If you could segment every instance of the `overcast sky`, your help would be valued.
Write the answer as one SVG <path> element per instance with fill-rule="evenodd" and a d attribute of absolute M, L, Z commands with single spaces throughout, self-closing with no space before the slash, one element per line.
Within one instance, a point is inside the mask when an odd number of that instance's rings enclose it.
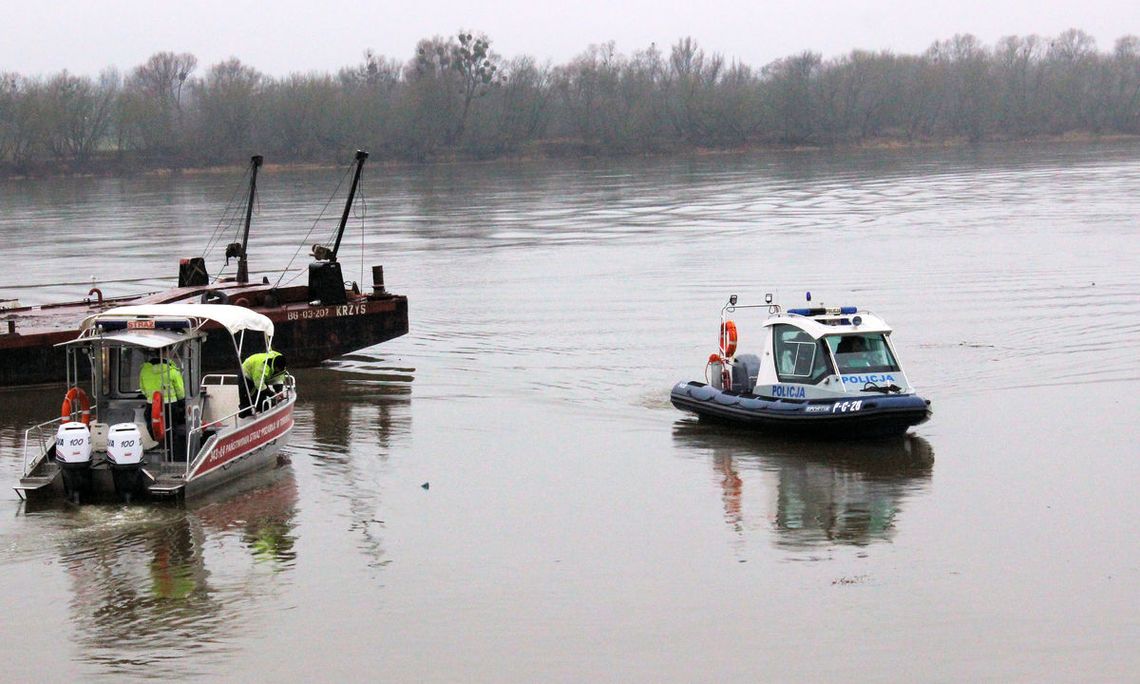
<path fill-rule="evenodd" d="M 564 64 L 591 45 L 615 40 L 618 51 L 626 55 L 655 43 L 665 52 L 680 37 L 691 36 L 706 50 L 759 67 L 775 59 L 809 49 L 831 58 L 859 48 L 918 54 L 936 40 L 971 32 L 990 46 L 1005 34 L 1054 36 L 1068 28 L 1081 28 L 1095 37 L 1100 51 L 1110 51 L 1117 37 L 1140 34 L 1140 0 L 926 0 L 912 3 L 895 0 L 755 0 L 751 2 L 722 0 L 587 0 L 478 2 L 391 0 L 321 2 L 218 0 L 3 0 L 0 16 L 0 70 L 32 75 L 62 71 L 93 75 L 111 65 L 125 72 L 158 51 L 190 52 L 199 58 L 199 75 L 209 65 L 233 56 L 270 75 L 337 69 L 360 62 L 365 48 L 404 61 L 411 57 L 416 42 L 423 37 L 454 35 L 460 27 L 488 34 L 496 52 L 507 58 L 525 55 Z"/>

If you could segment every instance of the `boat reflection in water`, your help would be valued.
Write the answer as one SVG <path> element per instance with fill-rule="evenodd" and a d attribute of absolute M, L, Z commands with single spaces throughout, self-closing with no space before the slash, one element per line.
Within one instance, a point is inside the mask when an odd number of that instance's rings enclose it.
<path fill-rule="evenodd" d="M 709 454 L 721 488 L 726 522 L 740 534 L 755 527 L 756 522 L 749 513 L 749 502 L 762 507 L 775 531 L 774 544 L 779 548 L 796 551 L 835 545 L 861 546 L 891 539 L 905 499 L 929 486 L 934 460 L 932 445 L 922 437 L 911 435 L 880 441 L 842 442 L 776 438 L 688 419 L 675 422 L 673 439 L 690 452 Z M 764 497 L 746 498 L 747 485 L 759 481 Z"/>
<path fill-rule="evenodd" d="M 194 657 L 198 674 L 209 674 L 211 664 L 219 667 L 241 640 L 234 638 L 246 621 L 257 619 L 258 610 L 267 610 L 295 562 L 293 527 L 298 493 L 290 466 L 262 473 L 209 494 L 190 507 L 167 506 L 153 507 L 92 506 L 73 510 L 67 535 L 60 544 L 60 561 L 71 583 L 72 642 L 78 647 L 80 661 L 100 675 L 136 674 L 143 668 Z"/>

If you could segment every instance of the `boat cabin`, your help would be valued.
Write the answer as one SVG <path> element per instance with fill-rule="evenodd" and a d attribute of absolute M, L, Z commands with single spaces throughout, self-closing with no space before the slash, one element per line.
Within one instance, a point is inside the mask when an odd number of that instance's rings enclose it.
<path fill-rule="evenodd" d="M 777 310 L 773 305 L 771 314 L 762 324 L 758 354 L 737 354 L 726 359 L 731 370 L 731 389 L 760 396 L 787 399 L 833 398 L 839 395 L 874 393 L 882 394 L 910 392 L 910 386 L 890 340 L 891 328 L 875 314 L 852 307 Z M 719 374 L 712 373 L 714 387 Z"/>
<path fill-rule="evenodd" d="M 132 423 L 139 426 L 144 449 L 163 461 L 185 460 L 187 447 L 185 431 L 187 409 L 201 413 L 203 402 L 201 383 L 201 343 L 206 335 L 193 329 L 192 322 L 184 318 L 130 318 L 102 317 L 90 327 L 90 332 L 67 344 L 68 387 L 82 387 L 82 378 L 89 378 L 90 393 L 83 392 L 89 398 L 91 446 L 94 452 L 105 452 L 109 425 Z M 163 428 L 161 436 L 154 433 L 160 415 Z M 79 407 L 73 403 L 71 414 Z"/>

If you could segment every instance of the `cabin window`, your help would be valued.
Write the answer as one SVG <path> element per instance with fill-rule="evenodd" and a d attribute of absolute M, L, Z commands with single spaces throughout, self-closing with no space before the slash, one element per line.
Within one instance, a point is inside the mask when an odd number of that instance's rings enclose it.
<path fill-rule="evenodd" d="M 885 334 L 881 333 L 867 334 L 831 335 L 826 337 L 827 343 L 835 357 L 840 373 L 894 372 L 900 369 L 887 343 Z"/>
<path fill-rule="evenodd" d="M 816 340 L 805 332 L 795 327 L 787 325 L 776 325 L 774 329 L 775 352 L 777 376 L 781 382 L 808 384 L 815 384 L 833 373 L 827 350 L 822 341 Z"/>
<path fill-rule="evenodd" d="M 111 395 L 118 397 L 133 397 L 139 395 L 138 371 L 141 366 L 141 359 L 136 361 L 138 354 L 133 348 L 122 347 L 109 350 L 117 357 L 114 366 L 117 378 L 116 386 L 112 388 Z"/>
<path fill-rule="evenodd" d="M 110 395 L 115 398 L 136 398 L 142 396 L 139 381 L 140 369 L 150 359 L 162 358 L 169 359 L 181 371 L 184 381 L 195 376 L 191 374 L 191 360 L 181 358 L 177 353 L 134 347 L 121 347 L 111 350 L 114 360 L 112 371 L 115 379 L 115 386 L 108 388 Z M 187 383 L 186 390 L 191 397 L 196 393 L 196 389 Z"/>

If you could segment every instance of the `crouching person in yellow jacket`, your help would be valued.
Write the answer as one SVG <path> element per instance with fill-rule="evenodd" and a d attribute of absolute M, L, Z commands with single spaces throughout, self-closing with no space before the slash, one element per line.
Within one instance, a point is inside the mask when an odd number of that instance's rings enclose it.
<path fill-rule="evenodd" d="M 243 373 L 248 384 L 249 395 L 256 397 L 258 393 L 265 393 L 269 386 L 274 386 L 270 393 L 278 392 L 284 381 L 286 370 L 285 357 L 279 352 L 271 350 L 267 352 L 252 354 L 242 364 Z"/>

